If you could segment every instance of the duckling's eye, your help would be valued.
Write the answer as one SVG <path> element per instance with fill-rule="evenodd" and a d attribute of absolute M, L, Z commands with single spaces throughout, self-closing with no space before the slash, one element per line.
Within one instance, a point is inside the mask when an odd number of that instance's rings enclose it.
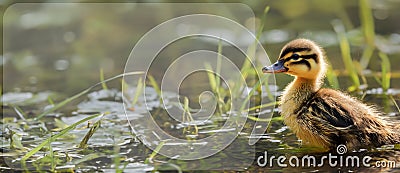
<path fill-rule="evenodd" d="M 291 57 L 292 60 L 297 60 L 301 57 L 297 54 L 293 54 Z"/>

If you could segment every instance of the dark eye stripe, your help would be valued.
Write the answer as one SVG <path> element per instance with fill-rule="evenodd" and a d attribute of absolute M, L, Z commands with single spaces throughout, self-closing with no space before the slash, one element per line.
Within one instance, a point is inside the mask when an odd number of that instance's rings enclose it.
<path fill-rule="evenodd" d="M 289 64 L 305 64 L 308 68 L 309 71 L 311 69 L 311 65 L 308 61 L 303 59 L 304 60 L 301 60 L 296 62 L 292 62 Z"/>
<path fill-rule="evenodd" d="M 300 56 L 301 58 L 308 59 L 313 59 L 317 64 L 318 62 L 317 55 L 315 54 L 312 54 L 308 55 L 304 55 Z"/>
<path fill-rule="evenodd" d="M 291 52 L 296 52 L 309 51 L 312 49 L 308 48 L 301 48 L 289 47 L 285 49 L 284 49 L 281 54 L 280 58 L 284 57 L 285 55 Z"/>
<path fill-rule="evenodd" d="M 300 58 L 307 59 L 313 59 L 317 64 L 318 62 L 317 55 L 315 54 L 312 54 L 308 55 L 302 55 L 298 57 L 297 58 L 292 56 L 293 57 L 289 57 L 284 60 L 286 62 L 290 60 L 296 60 Z"/>

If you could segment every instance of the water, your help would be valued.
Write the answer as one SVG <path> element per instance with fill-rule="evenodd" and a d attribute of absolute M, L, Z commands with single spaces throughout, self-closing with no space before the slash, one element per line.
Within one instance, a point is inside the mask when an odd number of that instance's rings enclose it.
<path fill-rule="evenodd" d="M 60 171 L 72 169 L 85 171 L 104 170 L 115 170 L 115 159 L 120 160 L 120 168 L 127 171 L 140 170 L 174 170 L 178 168 L 186 170 L 210 168 L 220 170 L 225 169 L 258 171 L 273 170 L 287 171 L 299 169 L 295 167 L 284 168 L 277 166 L 277 161 L 271 165 L 261 166 L 257 164 L 257 159 L 266 152 L 270 156 L 285 156 L 289 157 L 296 156 L 300 158 L 311 153 L 318 159 L 329 153 L 315 153 L 312 149 L 302 148 L 300 143 L 295 136 L 283 123 L 281 119 L 273 119 L 267 132 L 263 134 L 250 135 L 255 122 L 249 120 L 235 141 L 220 153 L 204 160 L 200 163 L 208 163 L 206 167 L 198 162 L 177 160 L 173 160 L 157 154 L 150 163 L 146 161 L 152 152 L 137 136 L 131 134 L 123 108 L 114 107 L 112 113 L 90 120 L 79 125 L 64 136 L 57 139 L 32 156 L 27 162 L 23 169 L 34 170 L 44 170 L 55 169 Z M 31 148 L 40 144 L 52 134 L 56 134 L 62 129 L 96 112 L 106 112 L 111 111 L 105 105 L 123 105 L 119 101 L 99 101 L 115 99 L 119 92 L 115 90 L 100 90 L 89 93 L 87 99 L 83 98 L 77 106 L 77 110 L 70 115 L 50 115 L 38 121 L 24 120 L 17 117 L 11 106 L 5 106 L 4 111 L 2 141 L 3 159 L 2 167 L 19 170 L 21 167 L 20 158 Z M 219 133 L 226 133 L 236 129 L 219 129 L 223 124 L 224 120 L 217 117 L 201 123 L 183 124 L 173 120 L 163 108 L 153 107 L 152 116 L 158 123 L 163 130 L 176 137 L 184 139 L 190 139 L 195 143 L 177 143 L 166 141 L 163 147 L 178 146 L 182 149 L 205 145 L 194 141 Z M 356 156 L 361 157 L 369 156 L 376 160 L 384 159 L 391 160 L 398 159 L 399 151 L 394 150 L 392 145 L 387 147 L 372 151 L 361 150 L 357 152 L 347 152 L 348 156 Z M 101 121 L 101 125 L 89 140 L 86 148 L 79 148 L 78 146 L 90 129 L 97 121 Z M 129 120 L 146 118 L 138 107 L 138 112 L 127 110 Z M 323 171 L 331 170 L 333 168 L 326 165 L 319 167 L 300 168 L 304 171 L 311 171 L 317 169 Z M 399 114 L 394 112 L 384 117 L 390 121 L 400 121 Z M 20 97 L 20 93 L 14 96 L 11 93 L 2 97 L 12 102 L 15 97 L 29 99 L 32 97 Z M 353 167 L 334 168 L 338 170 L 369 170 L 361 165 L 361 168 Z M 254 146 L 248 144 L 249 138 L 260 137 L 260 141 Z M 196 135 L 186 127 L 195 125 L 199 130 Z M 132 124 L 135 129 L 144 129 L 141 124 Z M 29 107 L 34 110 L 36 106 L 20 106 L 24 111 Z M 377 95 L 367 95 L 366 99 L 372 97 L 379 99 Z M 46 101 L 41 100 L 31 104 L 36 105 Z M 53 151 L 53 155 L 49 155 L 49 151 Z M 280 116 L 275 111 L 274 116 Z M 152 146 L 154 141 L 148 141 Z M 244 162 L 237 163 L 238 159 Z M 157 98 L 153 100 L 158 102 Z"/>
<path fill-rule="evenodd" d="M 311 149 L 303 148 L 293 133 L 283 123 L 276 109 L 269 107 L 261 110 L 263 114 L 273 113 L 274 118 L 265 133 L 251 134 L 256 122 L 250 119 L 244 124 L 234 124 L 226 128 L 221 128 L 230 116 L 241 116 L 239 112 L 218 112 L 218 107 L 212 116 L 195 116 L 193 122 L 179 122 L 183 114 L 170 116 L 166 110 L 177 109 L 177 100 L 184 104 L 184 96 L 189 97 L 189 105 L 194 114 L 203 106 L 211 106 L 216 96 L 203 92 L 212 90 L 208 74 L 196 72 L 186 76 L 182 83 L 177 79 L 164 81 L 168 84 L 180 83 L 178 100 L 175 93 L 164 93 L 168 97 L 160 103 L 157 92 L 147 80 L 146 96 L 147 104 L 140 96 L 136 105 L 123 106 L 123 100 L 132 100 L 136 92 L 137 80 L 131 83 L 126 81 L 130 88 L 121 93 L 121 82 L 117 80 L 107 83 L 108 91 L 98 87 L 38 120 L 32 119 L 44 111 L 51 109 L 54 105 L 82 91 L 99 81 L 101 68 L 106 78 L 122 73 L 126 61 L 133 47 L 143 35 L 158 24 L 174 17 L 191 13 L 186 4 L 166 4 L 161 8 L 154 5 L 122 4 L 60 4 L 39 3 L 11 6 L 4 18 L 4 52 L 2 56 L 2 107 L 1 140 L 2 158 L 0 165 L 2 170 L 19 170 L 96 171 L 114 171 L 118 169 L 129 171 L 181 170 L 202 169 L 292 172 L 334 171 L 377 171 L 371 168 L 330 167 L 327 163 L 320 167 L 281 167 L 276 164 L 263 166 L 257 165 L 257 159 L 267 151 L 269 156 L 301 156 L 313 154 L 319 159 L 328 153 L 316 153 Z M 325 4 L 309 2 L 305 3 L 285 2 L 252 2 L 247 4 L 255 11 L 256 18 L 249 16 L 245 11 L 233 10 L 224 6 L 217 9 L 201 6 L 193 7 L 197 12 L 214 13 L 233 19 L 251 29 L 253 24 L 260 24 L 264 7 L 269 4 L 270 10 L 265 19 L 265 26 L 260 39 L 272 62 L 276 60 L 280 49 L 285 42 L 298 37 L 310 38 L 320 43 L 325 49 L 331 64 L 338 76 L 340 89 L 344 91 L 353 84 L 344 68 L 336 35 L 329 21 L 340 18 L 346 26 L 355 64 L 361 59 L 364 45 L 362 31 L 358 29 L 360 21 L 357 1 L 348 2 L 343 0 L 338 3 L 329 2 Z M 350 93 L 370 104 L 374 104 L 385 113 L 384 118 L 391 122 L 400 122 L 400 114 L 398 109 L 400 84 L 399 54 L 400 38 L 397 32 L 399 15 L 397 11 L 400 3 L 392 1 L 371 1 L 372 14 L 375 19 L 376 42 L 378 49 L 388 54 L 391 64 L 391 88 L 386 92 L 380 87 L 381 61 L 375 51 L 367 68 L 362 71 L 367 84 L 362 92 Z M 151 139 L 135 135 L 144 133 L 151 124 L 134 123 L 148 120 L 147 111 L 157 125 L 170 135 L 186 141 L 164 141 L 163 149 L 178 147 L 183 151 L 195 151 L 208 143 L 198 141 L 217 134 L 223 136 L 239 134 L 235 140 L 221 152 L 200 162 L 176 160 L 181 156 L 177 155 L 170 158 L 160 155 L 152 155 L 152 150 L 161 145 L 165 136 L 155 131 Z M 161 50 L 149 71 L 159 83 L 170 65 L 186 53 L 197 50 L 218 51 L 218 39 L 191 37 L 179 40 Z M 383 169 L 389 172 L 396 172 L 400 163 L 399 147 L 386 146 L 370 151 L 362 150 L 355 152 L 348 151 L 344 156 L 371 157 L 375 160 L 397 161 L 397 169 Z M 81 123 L 34 154 L 23 165 L 21 160 L 24 155 L 53 135 L 81 120 L 97 113 L 106 114 Z M 222 41 L 222 54 L 238 67 L 243 65 L 245 56 L 232 45 Z M 275 97 L 292 78 L 285 75 L 278 75 L 276 79 L 276 85 L 271 85 L 269 89 Z M 200 58 L 190 63 L 179 64 L 172 70 L 178 74 L 196 65 L 205 66 Z M 236 38 L 242 43 L 252 43 L 251 39 L 242 35 L 237 37 L 229 30 L 224 30 L 228 38 Z M 182 35 L 192 30 L 191 25 L 180 25 L 179 30 L 167 32 Z M 251 72 L 246 82 L 251 86 L 260 79 Z M 268 63 L 258 50 L 256 58 L 260 67 Z M 251 97 L 251 106 L 260 102 L 259 96 Z M 249 139 L 261 138 L 255 145 L 248 145 Z M 85 137 L 89 139 L 86 147 L 78 148 Z M 227 86 L 234 86 L 235 82 L 225 82 L 221 87 L 227 90 Z M 89 133 L 97 121 L 101 125 L 93 133 Z M 206 151 L 218 150 L 221 145 L 217 143 Z M 224 91 L 222 100 L 226 101 L 230 94 Z M 210 24 L 210 33 L 219 31 Z M 229 66 L 222 66 L 222 70 L 231 70 Z"/>

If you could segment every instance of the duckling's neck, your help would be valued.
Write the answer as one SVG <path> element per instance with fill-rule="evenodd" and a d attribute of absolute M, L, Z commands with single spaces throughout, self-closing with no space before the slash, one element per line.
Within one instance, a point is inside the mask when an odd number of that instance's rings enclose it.
<path fill-rule="evenodd" d="M 320 89 L 321 85 L 321 83 L 316 79 L 308 79 L 304 78 L 296 77 L 294 81 L 289 84 L 285 89 L 281 97 L 281 105 L 282 115 L 286 117 L 291 115 L 294 114 L 294 111 L 299 108 L 304 101 L 308 99 L 316 92 Z"/>

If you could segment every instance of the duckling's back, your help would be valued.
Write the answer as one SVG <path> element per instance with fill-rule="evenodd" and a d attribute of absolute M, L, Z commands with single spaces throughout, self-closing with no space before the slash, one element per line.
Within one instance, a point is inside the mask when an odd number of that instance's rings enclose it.
<path fill-rule="evenodd" d="M 315 93 L 297 109 L 297 121 L 302 129 L 296 134 L 306 145 L 323 146 L 321 147 L 332 149 L 341 144 L 345 144 L 349 149 L 356 149 L 361 147 L 378 146 L 388 144 L 399 143 L 400 139 L 399 135 L 393 131 L 394 129 L 390 126 L 384 120 L 380 119 L 379 114 L 375 109 L 362 103 L 356 99 L 338 91 L 330 89 L 320 89 Z"/>

